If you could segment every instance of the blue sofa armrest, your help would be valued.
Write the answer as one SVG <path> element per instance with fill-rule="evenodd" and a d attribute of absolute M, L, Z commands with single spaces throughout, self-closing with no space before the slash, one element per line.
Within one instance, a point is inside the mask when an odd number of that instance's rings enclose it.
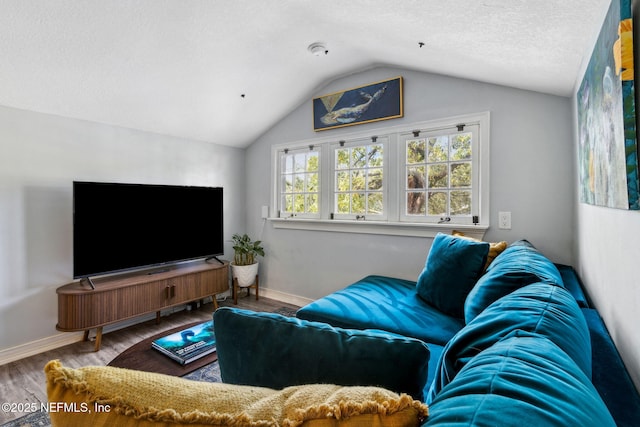
<path fill-rule="evenodd" d="M 377 386 L 399 393 L 406 393 L 419 400 L 423 400 L 423 390 L 427 381 L 430 353 L 428 346 L 420 340 L 378 330 L 350 330 L 333 327 L 327 324 L 302 320 L 273 313 L 257 312 L 228 307 L 217 310 L 214 314 L 214 326 L 222 380 L 227 383 L 258 386 L 280 389 L 288 386 L 315 383 L 327 383 L 341 385 Z"/>
<path fill-rule="evenodd" d="M 609 334 L 604 323 L 595 309 L 585 309 L 581 309 L 588 326 L 592 343 L 592 361 L 593 365 L 592 382 L 614 418 L 618 427 L 637 426 L 640 419 L 640 397 Z"/>
<path fill-rule="evenodd" d="M 591 304 L 583 289 L 584 289 L 583 285 L 576 271 L 572 266 L 560 264 L 555 264 L 560 273 L 566 289 L 569 290 L 576 300 L 576 301 L 581 308 L 590 308 Z"/>

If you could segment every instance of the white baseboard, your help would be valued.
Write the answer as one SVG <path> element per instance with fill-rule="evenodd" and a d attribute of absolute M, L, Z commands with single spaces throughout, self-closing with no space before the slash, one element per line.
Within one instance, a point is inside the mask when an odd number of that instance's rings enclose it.
<path fill-rule="evenodd" d="M 82 341 L 83 337 L 83 332 L 64 332 L 9 348 L 0 350 L 0 365 L 2 365 L 71 344 Z M 313 301 L 312 299 L 298 296 L 266 288 L 260 288 L 260 294 L 261 296 L 297 306 L 303 306 Z M 152 313 L 147 315 L 138 317 L 120 322 L 116 324 L 104 326 L 103 334 L 127 327 L 150 320 L 155 318 L 155 314 Z M 177 311 L 180 309 L 174 308 L 162 313 L 163 316 Z"/>
<path fill-rule="evenodd" d="M 78 342 L 83 339 L 83 332 L 76 332 L 74 333 L 60 333 L 53 336 L 47 337 L 37 340 L 6 349 L 0 351 L 0 365 L 2 365 L 48 351 L 53 350 L 60 347 Z"/>
<path fill-rule="evenodd" d="M 279 291 L 260 287 L 260 295 L 265 297 L 283 302 L 301 307 L 310 303 L 315 300 L 308 298 L 286 293 Z"/>

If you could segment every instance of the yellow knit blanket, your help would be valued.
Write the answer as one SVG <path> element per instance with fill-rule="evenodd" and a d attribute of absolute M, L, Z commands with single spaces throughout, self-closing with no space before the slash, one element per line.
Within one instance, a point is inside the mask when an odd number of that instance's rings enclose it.
<path fill-rule="evenodd" d="M 281 426 L 286 427 L 309 426 L 417 426 L 428 414 L 427 406 L 405 394 L 400 395 L 381 388 L 319 384 L 295 386 L 279 390 L 257 387 L 192 381 L 172 376 L 104 366 L 92 366 L 75 369 L 64 367 L 55 359 L 46 365 L 47 391 L 51 409 L 50 416 L 53 426 L 92 425 L 122 425 L 151 426 L 185 424 L 193 426 L 210 425 L 261 427 Z"/>

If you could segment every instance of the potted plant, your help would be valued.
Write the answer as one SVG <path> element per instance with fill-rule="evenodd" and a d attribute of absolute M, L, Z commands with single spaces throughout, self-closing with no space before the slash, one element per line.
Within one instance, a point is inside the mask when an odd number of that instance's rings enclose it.
<path fill-rule="evenodd" d="M 257 260 L 257 255 L 264 256 L 265 254 L 264 249 L 260 240 L 253 241 L 247 234 L 241 235 L 237 233 L 232 236 L 234 255 L 234 259 L 231 264 L 233 277 L 236 278 L 240 287 L 246 287 L 254 283 L 258 270 L 259 264 Z"/>

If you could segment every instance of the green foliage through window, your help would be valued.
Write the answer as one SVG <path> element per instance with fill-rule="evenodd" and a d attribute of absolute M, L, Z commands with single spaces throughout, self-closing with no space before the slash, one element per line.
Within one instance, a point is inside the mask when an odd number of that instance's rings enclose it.
<path fill-rule="evenodd" d="M 280 188 L 280 207 L 281 215 L 288 216 L 295 216 L 301 214 L 315 214 L 319 213 L 320 169 L 319 161 L 321 152 L 308 149 L 294 152 L 285 151 L 280 154 L 280 163 L 281 167 L 280 176 L 281 181 Z"/>
<path fill-rule="evenodd" d="M 384 199 L 383 195 L 384 183 L 384 145 L 374 143 L 357 146 L 336 148 L 335 153 L 335 208 L 337 214 L 370 215 L 382 215 L 384 210 Z"/>
<path fill-rule="evenodd" d="M 448 134 L 425 137 L 415 137 L 406 141 L 406 214 L 417 216 L 448 216 L 471 215 L 472 203 L 471 191 L 472 181 L 472 133 L 468 132 L 464 133 Z"/>

